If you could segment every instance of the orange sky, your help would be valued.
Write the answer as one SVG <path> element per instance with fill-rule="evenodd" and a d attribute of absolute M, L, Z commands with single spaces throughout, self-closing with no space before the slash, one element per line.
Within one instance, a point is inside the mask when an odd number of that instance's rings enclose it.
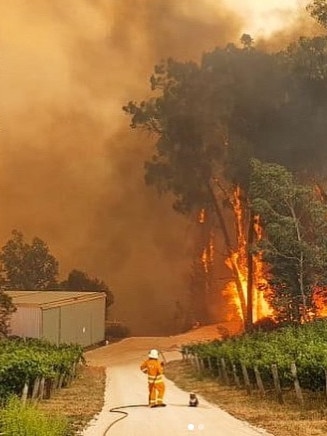
<path fill-rule="evenodd" d="M 62 279 L 73 268 L 80 269 L 109 283 L 117 299 L 117 307 L 129 308 L 117 312 L 119 316 L 127 319 L 135 313 L 140 313 L 135 322 L 148 317 L 148 324 L 153 323 L 153 316 L 149 316 L 143 302 L 149 301 L 151 307 L 168 307 L 178 296 L 185 297 L 191 231 L 188 223 L 171 210 L 169 201 L 161 199 L 143 183 L 143 162 L 151 154 L 152 140 L 129 130 L 129 120 L 120 108 L 129 101 L 149 97 L 149 78 L 156 63 L 169 56 L 184 60 L 199 59 L 202 53 L 238 40 L 244 31 L 257 38 L 268 28 L 277 30 L 291 24 L 296 15 L 294 11 L 295 1 L 200 0 L 0 0 L 0 47 L 1 53 L 0 76 L 0 193 L 0 245 L 8 241 L 12 229 L 21 230 L 27 239 L 37 236 L 46 241 L 60 263 Z"/>

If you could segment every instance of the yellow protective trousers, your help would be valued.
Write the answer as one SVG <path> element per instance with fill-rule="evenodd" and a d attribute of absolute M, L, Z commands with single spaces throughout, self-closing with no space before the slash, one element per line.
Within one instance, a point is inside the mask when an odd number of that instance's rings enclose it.
<path fill-rule="evenodd" d="M 156 359 L 152 359 L 150 358 L 145 361 L 141 364 L 140 368 L 144 374 L 147 374 L 148 378 L 149 400 L 149 405 L 159 405 L 163 403 L 163 398 L 165 391 L 165 386 L 163 378 L 163 367 L 161 363 Z"/>
<path fill-rule="evenodd" d="M 150 406 L 156 404 L 162 404 L 165 391 L 165 385 L 161 380 L 160 382 L 148 383 L 149 391 L 149 404 Z"/>

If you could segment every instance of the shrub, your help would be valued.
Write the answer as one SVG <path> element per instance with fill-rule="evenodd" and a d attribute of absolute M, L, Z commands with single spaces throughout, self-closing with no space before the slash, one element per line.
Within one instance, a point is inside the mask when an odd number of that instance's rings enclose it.
<path fill-rule="evenodd" d="M 55 416 L 48 416 L 37 409 L 37 405 L 29 403 L 23 404 L 18 397 L 11 396 L 5 406 L 0 412 L 0 432 L 6 436 L 67 436 L 72 435 L 68 421 L 65 417 Z"/>

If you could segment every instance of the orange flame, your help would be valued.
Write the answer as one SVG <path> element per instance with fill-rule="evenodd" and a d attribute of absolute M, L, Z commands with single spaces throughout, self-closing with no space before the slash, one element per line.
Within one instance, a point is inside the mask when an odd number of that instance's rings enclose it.
<path fill-rule="evenodd" d="M 233 195 L 232 204 L 236 221 L 237 248 L 231 256 L 225 261 L 227 266 L 231 269 L 232 262 L 236 265 L 242 287 L 244 298 L 247 305 L 247 279 L 248 275 L 247 256 L 247 243 L 245 235 L 245 223 L 241 200 L 241 191 L 238 186 Z M 273 312 L 268 303 L 264 297 L 264 292 L 269 292 L 267 281 L 264 276 L 264 265 L 262 259 L 262 255 L 258 254 L 253 257 L 253 288 L 252 292 L 253 302 L 253 322 L 266 317 L 272 316 Z M 235 281 L 230 281 L 223 292 L 233 301 L 242 320 L 244 321 L 244 314 L 242 313 L 240 301 L 236 286 Z M 259 217 L 256 216 L 254 230 L 257 241 L 262 238 L 262 230 L 259 224 Z"/>
<path fill-rule="evenodd" d="M 205 273 L 208 274 L 209 272 L 209 265 L 213 263 L 214 257 L 214 237 L 213 233 L 211 233 L 208 245 L 204 248 L 201 257 L 201 262 L 202 262 Z M 204 209 L 203 208 L 200 212 L 199 217 L 199 223 L 203 224 L 204 223 L 206 218 L 206 214 Z"/>
<path fill-rule="evenodd" d="M 327 317 L 327 298 L 326 296 L 327 292 L 326 287 L 320 286 L 316 286 L 313 293 L 313 300 L 316 310 L 316 314 L 313 314 L 319 317 Z"/>

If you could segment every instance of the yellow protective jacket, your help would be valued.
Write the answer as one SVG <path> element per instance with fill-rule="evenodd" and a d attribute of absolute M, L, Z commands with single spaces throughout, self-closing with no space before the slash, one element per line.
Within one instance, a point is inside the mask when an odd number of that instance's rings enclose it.
<path fill-rule="evenodd" d="M 162 383 L 163 381 L 163 365 L 156 359 L 151 359 L 149 358 L 141 364 L 140 368 L 142 372 L 148 375 L 148 383 L 152 384 L 153 383 Z"/>

